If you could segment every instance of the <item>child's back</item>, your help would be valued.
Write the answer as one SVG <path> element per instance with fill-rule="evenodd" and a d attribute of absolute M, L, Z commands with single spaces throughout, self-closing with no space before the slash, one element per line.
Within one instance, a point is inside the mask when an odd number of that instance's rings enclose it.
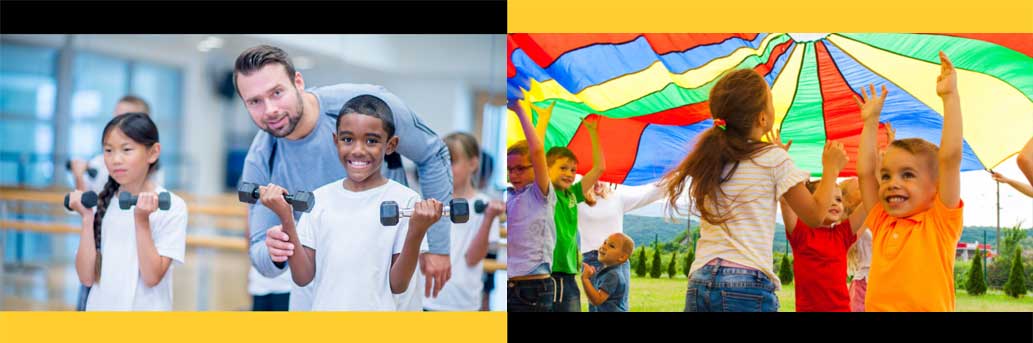
<path fill-rule="evenodd" d="M 301 217 L 297 231 L 302 244 L 315 250 L 316 256 L 315 288 L 312 309 L 337 311 L 348 310 L 365 310 L 392 311 L 397 308 L 390 286 L 390 273 L 393 255 L 401 252 L 408 229 L 408 218 L 402 217 L 397 226 L 384 226 L 379 221 L 380 203 L 393 200 L 402 208 L 412 207 L 419 199 L 419 195 L 414 191 L 392 180 L 381 186 L 359 192 L 352 192 L 342 187 L 342 180 L 338 180 L 316 189 L 313 193 L 316 203 L 311 212 Z"/>
<path fill-rule="evenodd" d="M 755 158 L 741 161 L 731 177 L 720 185 L 720 213 L 729 213 L 728 220 L 719 226 L 703 220 L 695 260 L 691 268 L 690 273 L 702 267 L 710 261 L 717 258 L 760 270 L 772 280 L 776 286 L 780 284 L 772 266 L 773 257 L 772 244 L 774 237 L 774 222 L 779 199 L 790 188 L 806 181 L 809 176 L 808 172 L 798 169 L 783 149 L 772 146 L 758 153 Z M 723 175 L 727 175 L 734 164 L 724 166 Z M 705 205 L 713 209 L 713 204 L 709 202 Z"/>

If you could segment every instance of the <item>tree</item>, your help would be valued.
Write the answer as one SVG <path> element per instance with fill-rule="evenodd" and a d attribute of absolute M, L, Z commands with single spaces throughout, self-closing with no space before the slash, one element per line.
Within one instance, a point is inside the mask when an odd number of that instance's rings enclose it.
<path fill-rule="evenodd" d="M 789 257 L 788 244 L 787 245 L 786 253 L 783 256 L 778 276 L 782 285 L 787 285 L 793 282 L 793 269 L 792 262 Z"/>
<path fill-rule="evenodd" d="M 1010 296 L 1017 298 L 1021 297 L 1026 293 L 1025 276 L 1026 276 L 1022 262 L 1021 255 L 1022 249 L 1017 247 L 1014 250 L 1014 256 L 1010 270 L 1008 279 L 1004 287 L 1005 293 Z"/>
<path fill-rule="evenodd" d="M 966 291 L 971 295 L 981 295 L 985 293 L 987 289 L 986 279 L 984 277 L 984 273 L 982 261 L 983 251 L 977 249 L 975 256 L 972 260 L 972 265 L 968 273 L 968 277 L 965 286 Z"/>
<path fill-rule="evenodd" d="M 659 245 L 658 240 L 655 240 L 654 245 L 654 254 L 652 266 L 650 273 L 651 278 L 658 278 L 662 275 L 662 270 L 661 249 Z"/>
<path fill-rule="evenodd" d="M 646 256 L 645 249 L 646 248 L 642 247 L 638 256 L 636 266 L 636 275 L 639 277 L 644 277 L 646 274 Z"/>
<path fill-rule="evenodd" d="M 695 257 L 695 245 L 691 246 L 686 256 L 684 265 L 683 272 L 686 277 L 688 277 L 690 272 L 691 266 L 694 261 Z"/>
<path fill-rule="evenodd" d="M 677 271 L 676 272 L 677 260 L 677 250 L 675 250 L 670 261 L 667 271 L 669 278 L 673 278 Z"/>

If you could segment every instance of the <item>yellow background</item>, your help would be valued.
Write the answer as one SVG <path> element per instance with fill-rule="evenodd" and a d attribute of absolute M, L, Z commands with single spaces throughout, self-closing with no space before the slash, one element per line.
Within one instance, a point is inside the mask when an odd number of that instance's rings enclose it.
<path fill-rule="evenodd" d="M 888 32 L 960 32 L 973 33 L 996 32 L 1033 32 L 1033 0 L 1019 0 L 957 1 L 953 0 L 867 0 L 851 1 L 829 0 L 761 1 L 753 0 L 692 0 L 670 1 L 642 0 L 511 0 L 507 2 L 508 32 L 531 33 L 561 32 L 574 33 L 653 32 Z"/>

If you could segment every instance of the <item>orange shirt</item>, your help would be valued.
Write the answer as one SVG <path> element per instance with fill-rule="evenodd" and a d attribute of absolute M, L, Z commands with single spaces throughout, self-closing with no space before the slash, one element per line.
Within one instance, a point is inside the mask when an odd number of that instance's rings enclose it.
<path fill-rule="evenodd" d="M 962 233 L 963 200 L 956 209 L 948 209 L 936 193 L 932 208 L 906 218 L 899 218 L 888 215 L 880 202 L 871 210 L 865 222 L 873 233 L 871 266 L 868 277 L 868 285 L 865 302 L 867 311 L 932 311 L 953 312 L 955 308 L 954 266 L 956 245 Z"/>

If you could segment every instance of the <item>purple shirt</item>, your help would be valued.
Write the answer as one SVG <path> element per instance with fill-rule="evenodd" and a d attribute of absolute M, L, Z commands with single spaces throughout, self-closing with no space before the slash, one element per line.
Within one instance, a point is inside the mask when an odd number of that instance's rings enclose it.
<path fill-rule="evenodd" d="M 551 273 L 551 267 L 556 241 L 556 231 L 554 217 L 554 211 L 557 200 L 553 187 L 550 181 L 547 196 L 543 194 L 537 184 L 533 182 L 518 190 L 511 187 L 507 191 L 508 197 L 507 206 L 508 262 L 509 277 Z"/>

